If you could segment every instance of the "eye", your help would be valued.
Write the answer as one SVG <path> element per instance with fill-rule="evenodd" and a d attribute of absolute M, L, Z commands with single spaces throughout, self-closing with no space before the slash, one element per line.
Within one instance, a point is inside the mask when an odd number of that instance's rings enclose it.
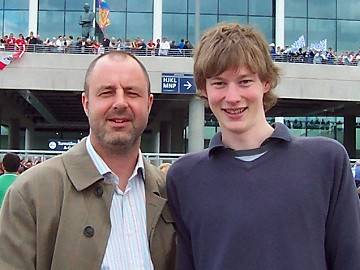
<path fill-rule="evenodd" d="M 105 89 L 101 91 L 98 93 L 98 96 L 110 96 L 112 93 L 112 91 L 108 89 Z"/>
<path fill-rule="evenodd" d="M 211 81 L 211 86 L 214 86 L 216 88 L 221 88 L 225 86 L 227 84 L 225 82 L 221 81 L 213 81 L 212 83 Z"/>
<path fill-rule="evenodd" d="M 134 91 L 127 91 L 127 95 L 131 97 L 139 97 L 140 95 L 138 92 Z"/>
<path fill-rule="evenodd" d="M 245 86 L 250 86 L 251 85 L 253 81 L 251 80 L 249 80 L 245 79 L 247 80 L 242 80 L 240 81 L 240 85 L 247 87 Z"/>

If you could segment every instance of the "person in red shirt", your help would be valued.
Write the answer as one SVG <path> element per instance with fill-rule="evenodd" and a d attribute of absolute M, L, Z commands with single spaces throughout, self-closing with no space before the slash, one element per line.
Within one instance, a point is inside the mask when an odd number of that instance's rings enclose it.
<path fill-rule="evenodd" d="M 14 46 L 16 41 L 16 39 L 13 34 L 14 33 L 10 33 L 8 38 L 6 40 L 6 50 L 10 50 L 10 51 L 14 50 Z"/>

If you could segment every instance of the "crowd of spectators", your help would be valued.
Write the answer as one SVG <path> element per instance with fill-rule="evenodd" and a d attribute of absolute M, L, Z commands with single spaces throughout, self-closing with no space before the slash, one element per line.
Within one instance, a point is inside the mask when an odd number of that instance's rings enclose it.
<path fill-rule="evenodd" d="M 42 162 L 40 158 L 36 158 L 32 159 L 21 158 L 20 165 L 18 170 L 18 174 L 20 174 L 30 168 Z M 0 175 L 4 174 L 4 172 L 2 167 L 1 158 L 0 160 Z"/>
<path fill-rule="evenodd" d="M 75 40 L 73 36 L 58 35 L 58 37 L 48 38 L 42 40 L 40 36 L 35 36 L 31 31 L 29 36 L 25 38 L 23 34 L 19 34 L 17 38 L 11 33 L 0 38 L 0 50 L 10 51 L 19 50 L 25 45 L 28 52 L 47 52 L 76 53 L 78 54 L 85 53 L 93 54 L 104 53 L 111 50 L 120 50 L 129 51 L 137 55 L 142 55 L 153 56 L 157 55 L 162 56 L 192 56 L 193 46 L 189 40 L 182 39 L 178 42 L 174 40 L 169 40 L 165 37 L 155 41 L 151 40 L 146 41 L 139 37 L 132 40 L 112 37 L 111 38 L 105 37 L 100 41 L 78 37 Z M 356 51 L 335 52 L 331 47 L 324 51 L 307 48 L 300 48 L 296 50 L 287 46 L 285 48 L 275 47 L 274 42 L 268 45 L 273 61 L 280 62 L 307 63 L 312 64 L 326 64 L 349 65 L 355 65 L 360 66 L 360 49 Z"/>
<path fill-rule="evenodd" d="M 281 62 L 293 62 L 297 63 L 320 64 L 327 64 L 334 65 L 332 64 L 343 65 L 351 65 L 360 66 L 360 48 L 357 52 L 353 51 L 346 51 L 338 53 L 331 48 L 323 51 L 315 49 L 307 48 L 300 48 L 296 50 L 288 47 L 283 48 L 277 47 L 272 43 L 269 47 L 271 55 L 274 61 Z"/>
<path fill-rule="evenodd" d="M 112 50 L 122 50 L 129 51 L 135 54 L 142 55 L 152 55 L 169 56 L 186 55 L 192 51 L 193 47 L 189 40 L 181 39 L 179 43 L 174 40 L 171 41 L 164 37 L 162 40 L 158 39 L 155 42 L 151 39 L 146 42 L 142 38 L 138 37 L 132 40 L 112 37 L 112 38 L 105 37 L 100 41 L 94 40 L 87 38 L 77 37 L 75 40 L 73 36 L 58 35 L 58 37 L 48 38 L 44 40 L 30 32 L 28 37 L 24 38 L 23 34 L 19 34 L 16 38 L 13 33 L 1 37 L 0 42 L 0 50 L 11 51 L 20 49 L 24 45 L 26 45 L 26 51 L 31 52 L 51 52 L 74 53 L 89 53 L 93 54 L 102 53 Z"/>

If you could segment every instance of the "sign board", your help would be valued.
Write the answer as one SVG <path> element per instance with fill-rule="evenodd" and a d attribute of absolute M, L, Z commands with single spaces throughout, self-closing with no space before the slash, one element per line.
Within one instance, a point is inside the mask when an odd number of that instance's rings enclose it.
<path fill-rule="evenodd" d="M 192 74 L 174 73 L 162 73 L 161 83 L 162 87 L 162 93 L 171 94 L 194 94 L 196 93 L 196 89 L 194 81 L 193 76 Z"/>
<path fill-rule="evenodd" d="M 48 142 L 48 147 L 50 150 L 57 151 L 66 151 L 68 150 L 79 142 L 79 140 L 66 140 L 50 139 Z"/>

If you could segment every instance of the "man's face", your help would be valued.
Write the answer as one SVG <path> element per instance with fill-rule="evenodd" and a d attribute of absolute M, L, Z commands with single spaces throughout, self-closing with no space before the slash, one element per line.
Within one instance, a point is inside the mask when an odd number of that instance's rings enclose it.
<path fill-rule="evenodd" d="M 82 99 L 83 107 L 88 117 L 90 126 L 90 135 L 91 141 L 95 148 L 107 149 L 113 152 L 120 151 L 125 151 L 134 147 L 139 147 L 141 135 L 147 125 L 149 115 L 153 100 L 153 96 L 148 94 L 148 84 L 144 72 L 136 61 L 129 57 L 124 57 L 114 56 L 111 58 L 106 56 L 98 61 L 88 79 L 89 90 L 87 95 L 83 94 Z"/>
<path fill-rule="evenodd" d="M 212 111 L 219 122 L 221 128 L 224 135 L 231 135 L 250 134 L 265 123 L 264 119 L 263 96 L 270 88 L 269 83 L 261 82 L 257 74 L 252 73 L 247 67 L 242 66 L 236 69 L 229 69 L 219 75 L 206 80 L 206 88 L 205 95 L 207 96 L 209 105 Z"/>

